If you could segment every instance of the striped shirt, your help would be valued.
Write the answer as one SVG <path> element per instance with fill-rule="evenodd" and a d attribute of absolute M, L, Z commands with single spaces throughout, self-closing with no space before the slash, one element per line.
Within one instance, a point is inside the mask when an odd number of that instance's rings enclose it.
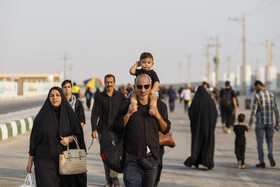
<path fill-rule="evenodd" d="M 253 103 L 251 116 L 249 124 L 251 126 L 253 123 L 254 117 L 256 117 L 256 123 L 261 124 L 274 124 L 273 112 L 274 114 L 275 112 L 276 124 L 279 124 L 279 113 L 275 99 L 274 95 L 270 92 L 267 90 L 261 90 L 255 95 Z"/>

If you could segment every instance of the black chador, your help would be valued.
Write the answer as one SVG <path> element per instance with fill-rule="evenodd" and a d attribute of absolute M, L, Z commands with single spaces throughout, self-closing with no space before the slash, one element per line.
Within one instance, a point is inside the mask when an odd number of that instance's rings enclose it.
<path fill-rule="evenodd" d="M 34 156 L 34 160 L 36 181 L 37 186 L 55 187 L 62 186 L 76 186 L 86 186 L 86 180 L 87 182 L 86 174 L 74 175 L 68 175 L 63 176 L 59 174 L 59 155 L 62 151 L 66 150 L 66 147 L 60 144 L 61 139 L 60 136 L 64 137 L 74 135 L 77 137 L 79 145 L 81 149 L 85 149 L 85 145 L 83 133 L 79 120 L 68 102 L 65 97 L 62 91 L 59 87 L 54 87 L 50 89 L 48 96 L 41 109 L 35 118 L 30 138 L 30 147 L 29 152 L 30 156 Z M 59 90 L 61 97 L 61 105 L 56 108 L 52 105 L 49 99 L 50 92 L 54 89 Z M 76 147 L 74 142 L 69 144 L 72 148 Z"/>
<path fill-rule="evenodd" d="M 193 165 L 197 167 L 201 163 L 205 168 L 212 169 L 214 166 L 214 160 L 213 162 L 214 150 L 215 140 L 214 133 L 216 124 L 217 116 L 217 111 L 216 106 L 214 102 L 211 98 L 209 94 L 203 86 L 200 86 L 197 91 L 195 95 L 191 105 L 189 109 L 189 116 L 191 123 L 192 144 L 191 145 L 191 156 L 185 161 L 185 165 L 190 167 Z"/>

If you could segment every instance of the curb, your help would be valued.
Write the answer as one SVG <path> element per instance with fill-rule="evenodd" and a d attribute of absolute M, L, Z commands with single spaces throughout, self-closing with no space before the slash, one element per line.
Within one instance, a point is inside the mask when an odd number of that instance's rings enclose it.
<path fill-rule="evenodd" d="M 0 124 L 0 141 L 13 137 L 17 135 L 22 134 L 32 129 L 34 118 L 34 116 L 30 116 L 32 117 L 25 118 L 18 120 L 12 121 L 4 124 Z"/>

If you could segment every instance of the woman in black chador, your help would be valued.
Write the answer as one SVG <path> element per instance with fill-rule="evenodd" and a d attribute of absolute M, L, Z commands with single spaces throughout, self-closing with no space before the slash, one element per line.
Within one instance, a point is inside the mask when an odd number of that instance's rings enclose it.
<path fill-rule="evenodd" d="M 197 90 L 191 105 L 188 112 L 191 123 L 192 144 L 191 147 L 191 156 L 183 163 L 190 168 L 192 165 L 198 167 L 199 163 L 203 165 L 205 170 L 214 168 L 214 160 L 213 162 L 215 140 L 214 133 L 216 124 L 217 116 L 217 111 L 216 106 L 214 102 L 211 98 L 209 94 L 203 86 L 200 86 Z"/>
<path fill-rule="evenodd" d="M 75 187 L 79 186 L 84 187 L 87 181 L 86 173 L 77 175 L 59 175 L 59 155 L 65 150 L 67 145 L 73 148 L 77 147 L 73 141 L 73 134 L 77 137 L 80 148 L 85 150 L 85 146 L 83 132 L 79 120 L 65 97 L 62 90 L 58 87 L 54 87 L 50 89 L 48 96 L 41 109 L 35 118 L 30 138 L 29 158 L 26 170 L 29 174 L 30 172 L 34 161 L 35 168 L 36 184 L 39 187 Z"/>

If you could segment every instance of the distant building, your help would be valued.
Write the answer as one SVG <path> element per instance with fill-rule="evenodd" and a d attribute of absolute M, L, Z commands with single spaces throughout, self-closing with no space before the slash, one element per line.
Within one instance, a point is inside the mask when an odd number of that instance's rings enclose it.
<path fill-rule="evenodd" d="M 280 73 L 277 73 L 277 91 L 280 91 Z"/>
<path fill-rule="evenodd" d="M 277 67 L 275 66 L 271 66 L 270 69 L 270 84 L 269 89 L 273 91 L 276 91 L 278 89 L 277 86 Z M 268 86 L 267 75 L 267 66 L 261 66 L 259 69 L 260 81 L 261 81 L 266 85 Z"/>
<path fill-rule="evenodd" d="M 17 95 L 24 95 L 24 85 L 28 83 L 58 83 L 62 82 L 63 78 L 63 74 L 58 73 L 54 74 L 45 74 L 47 73 L 41 74 L 6 74 L 0 73 L 0 82 L 5 83 L 10 82 L 17 83 Z"/>
<path fill-rule="evenodd" d="M 214 86 L 212 87 L 217 87 L 216 82 L 216 73 L 215 72 L 211 72 L 210 75 L 210 85 Z"/>
<path fill-rule="evenodd" d="M 251 66 L 246 65 L 245 72 L 246 72 L 245 75 L 246 76 L 245 79 L 246 91 L 249 90 L 251 90 L 252 84 L 252 79 L 251 81 L 252 75 L 252 70 Z M 237 66 L 236 81 L 236 89 L 241 90 L 242 90 L 242 82 L 243 78 L 242 75 L 243 77 L 242 68 L 243 70 L 242 66 Z"/>

